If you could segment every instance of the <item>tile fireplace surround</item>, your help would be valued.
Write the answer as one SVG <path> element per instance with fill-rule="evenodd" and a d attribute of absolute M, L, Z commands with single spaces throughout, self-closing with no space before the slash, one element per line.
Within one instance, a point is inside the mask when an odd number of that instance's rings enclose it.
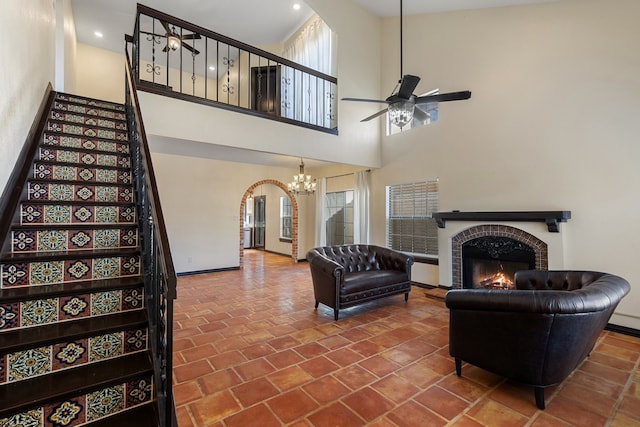
<path fill-rule="evenodd" d="M 439 242 L 439 274 L 441 286 L 456 288 L 462 288 L 462 244 L 475 238 L 488 236 L 507 237 L 520 241 L 532 247 L 535 253 L 535 264 L 538 269 L 565 269 L 565 239 L 566 231 L 563 223 L 570 218 L 570 211 L 555 211 L 553 212 L 463 212 L 437 213 L 433 216 L 438 220 L 439 230 L 438 238 Z"/>

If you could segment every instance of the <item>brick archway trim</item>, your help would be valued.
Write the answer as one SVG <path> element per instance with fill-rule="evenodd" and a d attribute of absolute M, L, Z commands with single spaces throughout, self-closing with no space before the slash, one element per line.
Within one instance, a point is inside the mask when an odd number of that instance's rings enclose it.
<path fill-rule="evenodd" d="M 240 206 L 239 237 L 239 251 L 240 255 L 239 258 L 240 268 L 243 269 L 244 243 L 244 212 L 247 198 L 253 193 L 253 190 L 262 185 L 267 184 L 272 184 L 282 189 L 290 198 L 292 206 L 292 251 L 291 256 L 295 263 L 297 262 L 298 246 L 298 222 L 299 210 L 297 201 L 294 195 L 288 190 L 287 185 L 280 181 L 271 179 L 264 179 L 253 184 L 244 192 Z"/>

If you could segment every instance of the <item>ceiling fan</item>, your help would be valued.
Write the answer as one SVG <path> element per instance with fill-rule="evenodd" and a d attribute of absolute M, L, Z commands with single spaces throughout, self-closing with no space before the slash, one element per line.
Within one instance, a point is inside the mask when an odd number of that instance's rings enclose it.
<path fill-rule="evenodd" d="M 401 78 L 398 82 L 391 95 L 384 100 L 357 98 L 341 98 L 346 101 L 371 102 L 387 104 L 388 106 L 382 110 L 361 120 L 361 122 L 365 122 L 382 115 L 388 111 L 391 119 L 392 123 L 401 128 L 415 118 L 421 121 L 426 120 L 429 116 L 428 109 L 431 109 L 433 104 L 440 102 L 453 101 L 469 99 L 471 96 L 471 91 L 463 91 L 439 94 L 434 94 L 422 96 L 416 96 L 413 92 L 420 81 L 420 77 L 413 75 L 403 75 L 403 39 L 402 35 L 403 25 L 403 0 L 400 0 L 400 74 Z"/>
<path fill-rule="evenodd" d="M 196 49 L 183 41 L 190 40 L 201 39 L 201 35 L 194 33 L 180 35 L 176 30 L 175 26 L 171 26 L 165 21 L 159 20 L 165 30 L 165 34 L 164 35 L 143 31 L 139 32 L 145 34 L 155 37 L 167 38 L 167 43 L 162 51 L 166 52 L 170 50 L 174 51 L 182 46 L 197 56 L 200 52 Z"/>

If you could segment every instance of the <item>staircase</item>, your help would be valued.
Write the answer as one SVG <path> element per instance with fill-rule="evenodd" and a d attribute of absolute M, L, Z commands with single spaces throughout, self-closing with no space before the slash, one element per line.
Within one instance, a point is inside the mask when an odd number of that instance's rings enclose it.
<path fill-rule="evenodd" d="M 158 421 L 157 394 L 152 339 L 147 309 L 141 257 L 141 245 L 124 106 L 57 92 L 51 105 L 24 190 L 11 226 L 0 254 L 0 426 L 73 426 L 82 425 L 139 426 L 166 425 Z"/>

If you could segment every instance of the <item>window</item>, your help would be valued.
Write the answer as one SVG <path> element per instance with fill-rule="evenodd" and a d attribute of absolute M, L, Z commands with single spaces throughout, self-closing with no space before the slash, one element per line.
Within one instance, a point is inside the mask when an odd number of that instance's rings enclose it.
<path fill-rule="evenodd" d="M 431 214 L 438 211 L 438 180 L 427 180 L 418 182 L 387 186 L 387 247 L 409 253 L 436 257 L 438 252 L 437 225 Z"/>
<path fill-rule="evenodd" d="M 290 240 L 292 239 L 292 206 L 290 198 L 287 196 L 281 196 L 280 199 L 280 238 Z"/>
<path fill-rule="evenodd" d="M 354 198 L 354 190 L 327 193 L 325 201 L 326 219 L 327 245 L 353 244 L 354 214 L 353 206 Z"/>

